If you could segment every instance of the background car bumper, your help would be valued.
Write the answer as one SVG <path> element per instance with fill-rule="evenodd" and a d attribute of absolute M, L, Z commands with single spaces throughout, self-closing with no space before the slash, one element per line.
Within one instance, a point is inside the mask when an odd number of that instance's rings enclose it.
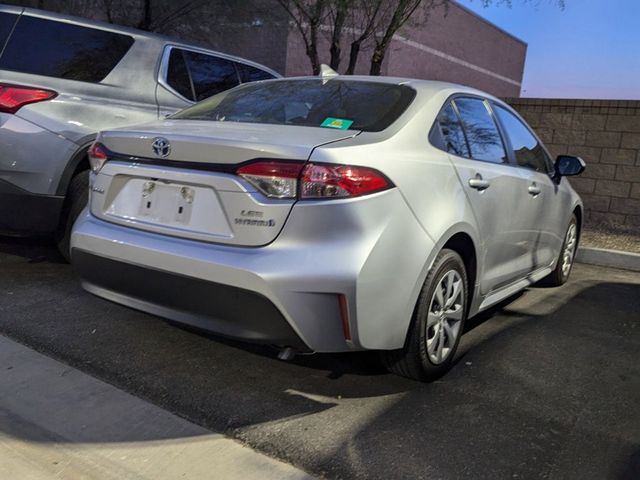
<path fill-rule="evenodd" d="M 30 234 L 51 233 L 57 228 L 64 201 L 64 196 L 32 194 L 0 179 L 0 232 L 14 234 Z"/>

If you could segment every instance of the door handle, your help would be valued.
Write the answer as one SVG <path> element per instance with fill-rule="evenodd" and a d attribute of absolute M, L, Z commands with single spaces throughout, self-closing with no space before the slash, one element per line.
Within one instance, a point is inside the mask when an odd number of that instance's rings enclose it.
<path fill-rule="evenodd" d="M 541 189 L 537 186 L 535 182 L 528 187 L 528 193 L 534 197 L 541 193 Z"/>
<path fill-rule="evenodd" d="M 490 183 L 488 180 L 484 180 L 480 174 L 476 174 L 476 176 L 468 181 L 468 183 L 470 187 L 475 189 L 481 191 L 485 190 L 490 187 Z"/>

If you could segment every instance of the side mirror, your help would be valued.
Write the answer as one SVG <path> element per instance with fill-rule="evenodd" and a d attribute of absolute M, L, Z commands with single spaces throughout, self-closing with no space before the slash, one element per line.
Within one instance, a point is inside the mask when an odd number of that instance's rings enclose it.
<path fill-rule="evenodd" d="M 566 155 L 559 155 L 556 160 L 555 165 L 556 174 L 558 177 L 565 176 L 572 176 L 579 175 L 585 170 L 586 166 L 585 162 L 579 157 L 572 156 Z"/>

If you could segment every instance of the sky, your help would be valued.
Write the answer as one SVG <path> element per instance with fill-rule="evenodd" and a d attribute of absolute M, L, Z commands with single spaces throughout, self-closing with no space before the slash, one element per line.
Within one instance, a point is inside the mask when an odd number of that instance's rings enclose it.
<path fill-rule="evenodd" d="M 460 4 L 472 10 L 496 25 L 528 43 L 528 48 L 522 90 L 522 97 L 600 99 L 640 99 L 640 0 L 565 0 L 565 10 L 560 9 L 555 0 L 511 0 L 511 7 L 499 0 L 495 0 L 486 8 L 481 0 L 457 0 Z"/>

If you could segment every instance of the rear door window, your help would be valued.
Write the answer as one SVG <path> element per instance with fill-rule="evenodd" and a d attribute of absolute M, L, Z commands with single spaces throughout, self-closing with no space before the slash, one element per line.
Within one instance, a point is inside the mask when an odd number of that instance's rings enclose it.
<path fill-rule="evenodd" d="M 500 133 L 496 124 L 486 104 L 482 99 L 476 98 L 456 98 L 454 101 L 460 115 L 470 150 L 471 158 L 477 160 L 486 161 L 494 163 L 505 163 L 507 159 L 506 153 Z"/>
<path fill-rule="evenodd" d="M 234 87 L 239 84 L 238 74 L 235 67 L 234 62 L 221 58 L 210 55 L 189 51 L 184 51 L 185 57 L 189 69 L 195 92 L 196 101 L 199 101 Z"/>
<path fill-rule="evenodd" d="M 436 122 L 436 126 L 440 135 L 440 141 L 438 147 L 445 150 L 449 153 L 459 156 L 469 158 L 470 154 L 463 129 L 458 116 L 451 103 L 447 103 L 440 113 Z"/>
<path fill-rule="evenodd" d="M 524 124 L 513 114 L 506 109 L 498 105 L 494 105 L 494 109 L 510 141 L 516 161 L 519 166 L 542 172 L 547 172 L 548 158 L 541 144 Z"/>
<path fill-rule="evenodd" d="M 195 99 L 195 94 L 184 54 L 184 50 L 172 49 L 170 54 L 167 72 L 167 83 L 177 92 L 189 100 L 194 101 Z"/>
<path fill-rule="evenodd" d="M 4 13 L 0 12 L 0 52 L 1 52 L 13 28 L 18 16 L 14 14 Z"/>
<path fill-rule="evenodd" d="M 168 85 L 185 98 L 191 101 L 200 101 L 234 87 L 240 83 L 238 71 L 234 62 L 212 55 L 182 49 L 173 47 L 170 54 L 166 80 Z"/>
<path fill-rule="evenodd" d="M 60 22 L 23 15 L 17 25 L 0 60 L 0 69 L 94 83 L 102 81 L 113 69 L 128 51 L 134 41 L 131 36 Z"/>
<path fill-rule="evenodd" d="M 246 64 L 240 63 L 236 63 L 241 82 L 244 83 L 262 80 L 275 78 L 275 76 L 268 72 L 264 70 Z"/>

